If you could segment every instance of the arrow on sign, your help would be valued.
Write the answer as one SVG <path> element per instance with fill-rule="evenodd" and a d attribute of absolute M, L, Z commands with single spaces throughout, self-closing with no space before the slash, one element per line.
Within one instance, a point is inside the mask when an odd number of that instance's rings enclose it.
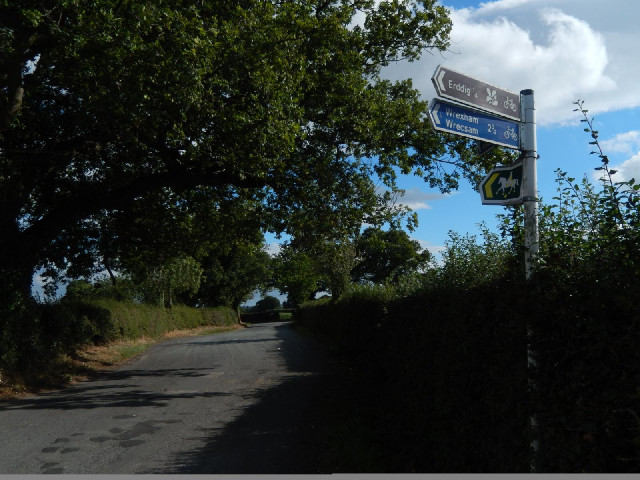
<path fill-rule="evenodd" d="M 446 90 L 446 88 L 443 82 L 443 77 L 445 76 L 446 72 L 446 70 L 444 69 L 440 69 L 440 72 L 437 77 L 438 86 L 440 87 L 440 91 L 445 92 Z"/>
<path fill-rule="evenodd" d="M 431 117 L 436 127 L 436 128 L 441 126 L 441 124 L 439 112 L 441 104 L 440 103 L 436 103 L 433 107 L 432 113 Z"/>
<path fill-rule="evenodd" d="M 483 180 L 480 185 L 480 191 L 482 199 L 482 204 L 497 205 L 516 205 L 522 203 L 522 192 L 523 170 L 522 161 L 510 166 L 497 167 L 490 172 Z"/>

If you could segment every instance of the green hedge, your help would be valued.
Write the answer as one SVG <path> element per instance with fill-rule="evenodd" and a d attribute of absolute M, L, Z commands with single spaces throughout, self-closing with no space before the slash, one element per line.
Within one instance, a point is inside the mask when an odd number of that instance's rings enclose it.
<path fill-rule="evenodd" d="M 369 294 L 352 296 L 332 304 L 304 304 L 296 315 L 296 320 L 311 330 L 321 333 L 335 350 L 352 358 L 360 368 L 377 372 L 376 392 L 370 392 L 370 398 L 378 404 L 380 418 L 386 425 L 384 453 L 387 471 L 414 472 L 499 472 L 526 471 L 528 458 L 526 359 L 526 345 L 520 304 L 509 299 L 496 303 L 497 287 L 468 291 L 442 290 L 395 300 Z"/>
<path fill-rule="evenodd" d="M 380 453 L 385 459 L 386 471 L 413 472 L 528 472 L 530 467 L 530 413 L 535 411 L 539 425 L 537 436 L 540 446 L 534 461 L 538 472 L 636 472 L 640 470 L 640 316 L 634 299 L 640 298 L 640 285 L 634 271 L 620 268 L 607 279 L 605 269 L 595 275 L 573 275 L 561 281 L 558 272 L 545 271 L 527 285 L 505 279 L 470 288 L 434 287 L 406 298 L 382 299 L 357 295 L 334 303 L 306 304 L 296 313 L 296 320 L 322 336 L 335 351 L 350 358 L 364 376 L 375 372 L 378 381 L 368 395 L 385 425 L 385 446 Z M 538 366 L 527 368 L 527 342 L 531 347 Z M 526 325 L 532 327 L 532 335 L 527 339 Z"/>
<path fill-rule="evenodd" d="M 133 339 L 145 336 L 157 338 L 172 330 L 193 328 L 201 326 L 225 326 L 237 323 L 238 317 L 235 311 L 226 307 L 198 309 L 177 305 L 170 309 L 157 306 L 138 304 L 106 299 L 98 299 L 90 302 L 63 300 L 54 304 L 33 304 L 10 324 L 11 328 L 4 328 L 0 344 L 4 348 L 0 360 L 0 371 L 9 376 L 14 372 L 34 372 L 48 364 L 62 354 L 73 354 L 81 346 L 92 344 L 103 344 L 118 339 Z"/>
<path fill-rule="evenodd" d="M 112 323 L 120 338 L 133 339 L 145 336 L 154 338 L 158 338 L 168 332 L 173 330 L 194 328 L 202 326 L 227 326 L 237 323 L 237 313 L 231 308 L 223 307 L 198 309 L 179 305 L 175 305 L 169 309 L 154 305 L 127 303 L 110 300 L 95 300 L 94 304 L 109 311 Z"/>
<path fill-rule="evenodd" d="M 586 472 L 635 473 L 640 471 L 640 346 L 640 315 L 636 303 L 640 295 L 637 273 L 620 266 L 616 271 L 609 272 L 617 278 L 607 278 L 606 268 L 597 275 L 578 275 L 564 281 L 560 289 L 553 276 L 540 279 L 536 295 L 538 299 L 537 314 L 533 319 L 534 330 L 533 345 L 537 362 L 534 391 L 540 426 L 540 463 L 546 471 L 561 472 Z"/>

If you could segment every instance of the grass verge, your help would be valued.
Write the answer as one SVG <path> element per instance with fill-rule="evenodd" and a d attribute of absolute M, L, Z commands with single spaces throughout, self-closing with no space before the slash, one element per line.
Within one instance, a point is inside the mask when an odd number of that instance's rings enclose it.
<path fill-rule="evenodd" d="M 238 329 L 243 327 L 237 324 L 228 326 L 203 326 L 194 328 L 169 331 L 157 338 L 145 337 L 129 340 L 118 340 L 102 346 L 86 346 L 80 349 L 72 355 L 65 355 L 58 358 L 45 369 L 38 372 L 10 378 L 0 378 L 0 400 L 5 399 L 17 398 L 29 395 L 63 388 L 74 383 L 92 378 L 103 372 L 114 369 L 139 355 L 155 344 L 173 338 L 216 334 Z"/>

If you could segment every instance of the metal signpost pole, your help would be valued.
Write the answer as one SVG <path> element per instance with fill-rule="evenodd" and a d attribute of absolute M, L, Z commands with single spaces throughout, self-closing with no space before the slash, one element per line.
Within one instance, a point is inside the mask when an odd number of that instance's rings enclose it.
<path fill-rule="evenodd" d="M 538 225 L 538 208 L 537 175 L 536 163 L 537 157 L 536 123 L 534 101 L 534 90 L 521 90 L 521 98 L 523 125 L 521 138 L 522 142 L 521 147 L 523 154 L 523 199 L 525 211 L 525 257 L 526 279 L 530 279 L 539 248 Z"/>
<path fill-rule="evenodd" d="M 536 166 L 537 156 L 536 121 L 533 89 L 521 90 L 522 117 L 523 121 L 521 139 L 521 148 L 523 156 L 523 175 L 524 231 L 525 261 L 526 281 L 531 280 L 539 248 L 537 174 Z M 537 417 L 534 410 L 530 415 L 531 441 L 530 471 L 535 473 L 537 453 L 539 449 Z M 528 371 L 535 368 L 536 364 L 529 341 L 527 348 Z M 527 327 L 527 336 L 531 337 L 532 331 L 530 323 Z M 535 385 L 529 375 L 530 388 L 534 389 Z"/>

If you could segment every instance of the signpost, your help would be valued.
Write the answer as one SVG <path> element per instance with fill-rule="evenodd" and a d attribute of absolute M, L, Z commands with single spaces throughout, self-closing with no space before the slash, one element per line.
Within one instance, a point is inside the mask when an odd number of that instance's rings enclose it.
<path fill-rule="evenodd" d="M 478 110 L 472 109 L 438 99 L 433 99 L 429 106 L 429 110 L 431 121 L 435 129 L 443 132 L 452 133 L 514 149 L 520 149 L 520 123 L 484 113 Z"/>
<path fill-rule="evenodd" d="M 525 268 L 527 281 L 532 277 L 539 247 L 538 228 L 538 202 L 536 162 L 537 158 L 536 120 L 533 90 L 523 90 L 518 94 L 486 83 L 440 65 L 433 74 L 432 81 L 439 96 L 473 107 L 473 109 L 438 99 L 432 100 L 429 107 L 429 115 L 435 129 L 514 149 L 520 149 L 521 161 L 511 166 L 495 167 L 479 185 L 483 204 L 506 205 L 524 205 L 524 224 Z M 537 436 L 537 419 L 534 412 L 529 419 L 532 433 L 530 466 L 531 472 L 535 472 L 536 455 L 539 448 Z M 534 355 L 528 346 L 528 363 L 531 368 L 535 366 Z M 531 335 L 531 326 L 527 324 L 527 334 Z"/>
<path fill-rule="evenodd" d="M 451 99 L 517 121 L 521 120 L 520 94 L 494 86 L 446 67 L 439 65 L 431 79 L 439 96 Z"/>
<path fill-rule="evenodd" d="M 488 174 L 480 184 L 480 191 L 482 199 L 482 204 L 489 205 L 517 205 L 522 203 L 523 166 L 521 161 L 511 166 L 497 167 Z"/>

